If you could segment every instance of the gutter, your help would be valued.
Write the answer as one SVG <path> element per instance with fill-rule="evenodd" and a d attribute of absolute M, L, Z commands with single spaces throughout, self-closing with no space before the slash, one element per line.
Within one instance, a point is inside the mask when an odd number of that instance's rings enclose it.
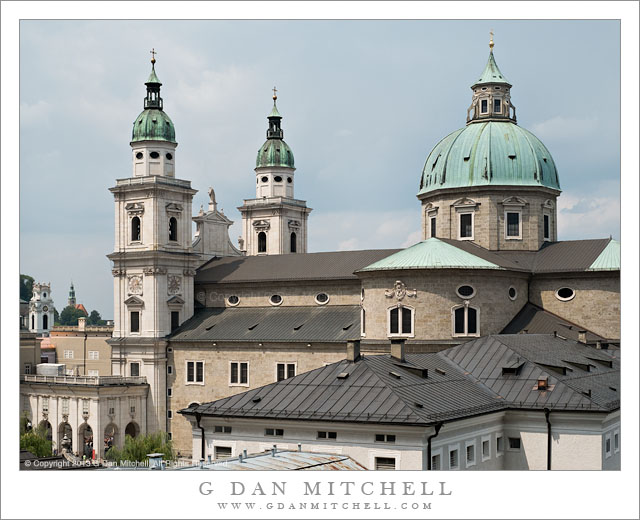
<path fill-rule="evenodd" d="M 435 424 L 435 433 L 429 436 L 427 440 L 427 470 L 432 470 L 432 439 L 438 436 L 440 430 L 444 424 L 443 422 L 439 422 Z"/>
<path fill-rule="evenodd" d="M 551 470 L 552 454 L 551 449 L 552 451 L 552 445 L 551 426 L 550 419 L 549 421 L 550 412 L 549 408 L 544 408 L 545 419 L 547 424 L 547 470 Z"/>
<path fill-rule="evenodd" d="M 200 422 L 202 415 L 201 413 L 195 413 L 196 422 L 197 422 L 196 426 L 201 429 L 201 461 L 204 461 L 205 457 L 205 432 L 204 427 L 200 426 Z"/>

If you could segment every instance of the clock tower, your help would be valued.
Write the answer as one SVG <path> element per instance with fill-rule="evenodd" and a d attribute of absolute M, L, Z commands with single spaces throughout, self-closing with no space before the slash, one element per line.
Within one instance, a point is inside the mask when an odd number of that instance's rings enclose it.
<path fill-rule="evenodd" d="M 33 294 L 29 304 L 29 328 L 30 332 L 35 333 L 40 336 L 49 336 L 50 331 L 54 324 L 54 303 L 51 296 L 50 284 L 40 283 L 33 283 Z"/>
<path fill-rule="evenodd" d="M 175 129 L 172 121 L 165 111 L 160 93 L 161 83 L 155 71 L 155 50 L 151 69 L 147 82 L 143 110 L 134 121 L 131 140 L 132 158 L 131 176 L 117 180 L 115 186 L 109 189 L 114 194 L 115 208 L 115 251 L 107 256 L 113 262 L 114 292 L 114 328 L 112 340 L 112 375 L 145 376 L 151 388 L 147 406 L 147 426 L 150 431 L 166 430 L 166 342 L 164 338 L 193 314 L 194 297 L 193 293 L 195 270 L 199 263 L 198 255 L 193 252 L 191 230 L 192 200 L 196 190 L 192 189 L 190 181 L 176 178 L 176 150 Z"/>

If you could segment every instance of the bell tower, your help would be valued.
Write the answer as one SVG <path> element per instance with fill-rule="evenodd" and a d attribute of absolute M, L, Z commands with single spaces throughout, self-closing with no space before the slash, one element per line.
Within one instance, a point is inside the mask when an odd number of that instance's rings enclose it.
<path fill-rule="evenodd" d="M 193 293 L 195 270 L 198 264 L 198 256 L 193 252 L 191 232 L 192 198 L 196 192 L 189 181 L 175 178 L 175 131 L 173 123 L 164 110 L 160 89 L 161 84 L 155 72 L 155 51 L 153 51 L 152 69 L 146 84 L 147 90 L 143 110 L 134 122 L 131 143 L 133 168 L 131 177 L 117 179 L 115 186 L 109 189 L 114 194 L 115 208 L 115 251 L 107 256 L 113 262 L 114 292 L 114 328 L 112 341 L 112 374 L 127 376 L 146 376 L 150 387 L 150 399 L 147 409 L 147 425 L 153 431 L 166 428 L 166 342 L 164 338 L 193 314 Z"/>
<path fill-rule="evenodd" d="M 33 283 L 33 294 L 29 304 L 29 331 L 40 336 L 49 336 L 50 331 L 54 325 L 54 304 L 51 295 L 50 283 Z"/>
<path fill-rule="evenodd" d="M 294 198 L 295 166 L 293 152 L 283 139 L 284 133 L 281 124 L 282 118 L 276 106 L 277 90 L 273 88 L 273 107 L 268 119 L 267 140 L 258 151 L 255 170 L 256 188 L 256 199 L 244 199 L 244 205 L 238 208 L 242 215 L 243 225 L 243 235 L 240 241 L 240 248 L 248 255 L 269 255 L 307 252 L 307 223 L 308 215 L 312 210 L 306 206 L 306 201 Z"/>

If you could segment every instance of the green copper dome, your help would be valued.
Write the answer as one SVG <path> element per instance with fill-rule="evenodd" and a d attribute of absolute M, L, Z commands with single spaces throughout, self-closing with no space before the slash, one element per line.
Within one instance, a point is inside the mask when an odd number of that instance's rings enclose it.
<path fill-rule="evenodd" d="M 428 156 L 422 172 L 419 195 L 441 189 L 477 186 L 503 185 L 518 186 L 538 186 L 560 190 L 560 186 L 556 166 L 550 153 L 541 141 L 531 133 L 511 122 L 478 121 L 452 133 L 440 141 Z"/>
<path fill-rule="evenodd" d="M 175 137 L 175 129 L 173 123 L 167 114 L 163 111 L 159 109 L 145 109 L 136 119 L 133 125 L 132 142 L 135 142 L 148 140 L 176 142 Z"/>
<path fill-rule="evenodd" d="M 256 162 L 256 167 L 285 167 L 294 168 L 294 158 L 293 153 L 288 145 L 283 140 L 277 139 L 268 139 L 258 151 Z"/>

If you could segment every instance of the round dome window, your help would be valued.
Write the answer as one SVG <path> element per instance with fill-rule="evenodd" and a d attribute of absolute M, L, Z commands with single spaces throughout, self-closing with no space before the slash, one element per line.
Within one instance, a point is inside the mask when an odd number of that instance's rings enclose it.
<path fill-rule="evenodd" d="M 142 159 L 143 158 L 143 154 L 142 152 L 138 152 L 136 155 L 137 160 L 138 159 Z"/>
<path fill-rule="evenodd" d="M 173 158 L 172 154 L 170 153 L 166 153 L 166 159 L 168 160 L 172 160 Z"/>
<path fill-rule="evenodd" d="M 290 177 L 288 177 L 287 180 L 288 183 L 292 183 L 292 178 Z"/>
<path fill-rule="evenodd" d="M 323 305 L 329 302 L 329 296 L 325 293 L 318 293 L 315 297 L 315 302 L 320 305 Z"/>
<path fill-rule="evenodd" d="M 275 182 L 282 182 L 282 177 L 280 176 L 275 176 L 274 179 Z"/>
<path fill-rule="evenodd" d="M 282 296 L 278 294 L 275 294 L 270 297 L 269 301 L 272 305 L 276 306 L 281 304 L 283 300 Z"/>
<path fill-rule="evenodd" d="M 564 287 L 559 289 L 556 291 L 556 298 L 561 301 L 567 301 L 572 300 L 575 296 L 575 291 L 572 289 L 568 287 Z"/>
<path fill-rule="evenodd" d="M 228 305 L 235 306 L 239 304 L 239 297 L 236 295 L 232 295 L 227 298 Z"/>
<path fill-rule="evenodd" d="M 508 293 L 509 297 L 511 300 L 515 300 L 517 297 L 517 290 L 513 286 L 509 288 Z"/>
<path fill-rule="evenodd" d="M 159 153 L 155 151 L 154 151 L 150 153 L 150 157 L 154 159 L 160 158 L 159 157 Z"/>
<path fill-rule="evenodd" d="M 261 179 L 262 182 L 264 183 L 268 182 L 268 178 L 267 176 L 263 176 Z"/>
<path fill-rule="evenodd" d="M 462 298 L 472 298 L 475 294 L 475 290 L 472 286 L 468 285 L 463 285 L 459 287 L 458 286 L 457 292 L 458 296 Z"/>

